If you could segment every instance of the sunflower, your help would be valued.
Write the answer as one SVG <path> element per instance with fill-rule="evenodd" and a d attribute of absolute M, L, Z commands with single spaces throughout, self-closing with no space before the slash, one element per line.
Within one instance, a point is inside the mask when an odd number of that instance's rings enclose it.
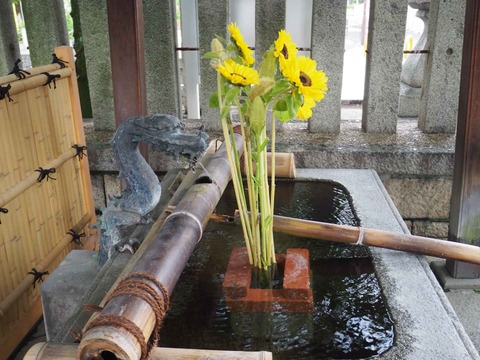
<path fill-rule="evenodd" d="M 316 69 L 316 61 L 313 60 L 305 56 L 297 57 L 297 64 L 299 73 L 298 79 L 296 83 L 300 93 L 307 97 L 311 97 L 317 102 L 321 100 L 324 96 L 326 91 L 328 90 L 327 85 L 328 78 L 324 72 Z"/>
<path fill-rule="evenodd" d="M 241 57 L 244 62 L 248 67 L 254 64 L 253 52 L 248 46 L 248 45 L 244 40 L 239 28 L 235 23 L 230 23 L 228 26 L 228 31 L 230 32 L 232 40 L 238 49 Z"/>
<path fill-rule="evenodd" d="M 315 105 L 315 100 L 314 102 L 313 98 L 308 97 L 304 97 L 304 99 L 302 105 L 299 109 L 297 113 L 297 118 L 301 120 L 305 120 L 309 119 L 312 115 L 312 109 Z"/>
<path fill-rule="evenodd" d="M 274 56 L 278 57 L 281 70 L 283 74 L 287 63 L 296 58 L 297 51 L 298 51 L 296 46 L 293 42 L 289 33 L 284 30 L 280 30 L 279 35 L 276 41 L 274 42 L 275 48 Z"/>
<path fill-rule="evenodd" d="M 257 71 L 247 66 L 236 63 L 233 59 L 229 58 L 219 65 L 216 69 L 218 71 L 229 81 L 234 84 L 237 84 L 245 86 L 259 83 L 259 75 Z"/>

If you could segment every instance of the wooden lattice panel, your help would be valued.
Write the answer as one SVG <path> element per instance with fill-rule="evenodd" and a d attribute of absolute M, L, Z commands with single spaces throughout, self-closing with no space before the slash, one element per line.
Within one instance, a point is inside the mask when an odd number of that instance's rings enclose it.
<path fill-rule="evenodd" d="M 74 64 L 72 50 L 66 46 L 54 50 L 58 57 L 68 62 L 67 67 L 63 69 L 58 63 L 27 70 L 32 74 L 25 79 L 17 79 L 13 74 L 0 79 L 0 86 L 11 85 L 9 94 L 13 102 L 6 96 L 0 103 L 0 208 L 7 209 L 8 213 L 0 211 L 0 358 L 6 358 L 14 349 L 41 315 L 39 280 L 33 285 L 35 277 L 28 273 L 35 269 L 40 272 L 52 272 L 68 252 L 77 247 L 67 233 L 72 227 L 87 234 L 87 238 L 83 238 L 84 245 L 91 250 L 91 231 L 85 226 L 96 221 L 95 217 L 87 158 L 80 159 L 72 145 L 85 145 L 75 72 L 68 66 Z M 39 168 L 47 169 L 50 163 L 58 164 L 50 175 L 56 180 L 46 178 L 40 182 L 35 181 L 40 174 Z M 61 76 L 49 85 L 44 85 L 48 77 L 43 72 Z"/>

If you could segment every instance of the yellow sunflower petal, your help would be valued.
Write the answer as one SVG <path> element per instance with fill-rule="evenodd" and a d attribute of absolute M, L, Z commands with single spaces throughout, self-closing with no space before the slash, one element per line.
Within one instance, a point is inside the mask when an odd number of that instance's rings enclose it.
<path fill-rule="evenodd" d="M 228 31 L 230 32 L 232 40 L 238 48 L 240 55 L 242 59 L 246 65 L 250 66 L 254 63 L 254 59 L 252 55 L 254 50 L 249 49 L 248 44 L 244 40 L 243 36 L 240 31 L 237 25 L 233 22 L 228 25 Z"/>
<path fill-rule="evenodd" d="M 308 97 L 304 97 L 304 100 L 302 105 L 299 109 L 297 114 L 297 118 L 301 120 L 305 120 L 309 119 L 312 115 L 312 109 L 315 105 L 315 100 L 314 102 L 313 98 Z"/>
<path fill-rule="evenodd" d="M 219 65 L 216 69 L 218 71 L 229 81 L 234 84 L 237 84 L 245 86 L 259 83 L 259 75 L 257 71 L 247 66 L 236 63 L 233 59 L 229 58 Z"/>
<path fill-rule="evenodd" d="M 279 58 L 280 69 L 285 65 L 285 62 L 287 62 L 293 58 L 295 58 L 298 50 L 295 44 L 291 39 L 291 35 L 284 30 L 280 30 L 277 40 L 274 41 L 275 49 L 274 55 Z"/>

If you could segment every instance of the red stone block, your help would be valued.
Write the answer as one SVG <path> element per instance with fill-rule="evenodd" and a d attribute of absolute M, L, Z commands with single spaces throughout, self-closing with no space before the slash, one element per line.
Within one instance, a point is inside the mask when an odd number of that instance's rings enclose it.
<path fill-rule="evenodd" d="M 283 285 L 283 289 L 251 289 L 251 282 L 252 271 L 248 260 L 248 256 L 246 248 L 234 248 L 232 252 L 225 275 L 223 286 L 224 293 L 227 303 L 232 311 L 257 312 L 270 312 L 274 311 L 293 312 L 309 312 L 313 311 L 313 293 L 310 287 L 310 277 L 309 254 L 307 249 L 288 249 L 285 259 L 285 265 Z M 277 261 L 283 261 L 283 257 L 277 254 Z"/>

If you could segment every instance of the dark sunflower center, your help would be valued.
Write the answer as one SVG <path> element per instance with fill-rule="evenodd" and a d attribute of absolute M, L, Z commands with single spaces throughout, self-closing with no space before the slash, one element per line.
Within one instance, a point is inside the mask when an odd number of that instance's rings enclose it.
<path fill-rule="evenodd" d="M 285 59 L 288 59 L 288 50 L 286 46 L 287 45 L 284 45 L 281 51 L 281 52 Z"/>
<path fill-rule="evenodd" d="M 304 72 L 300 71 L 300 73 L 299 77 L 301 82 L 302 82 L 303 86 L 311 86 L 312 84 L 311 78 L 306 74 Z"/>

